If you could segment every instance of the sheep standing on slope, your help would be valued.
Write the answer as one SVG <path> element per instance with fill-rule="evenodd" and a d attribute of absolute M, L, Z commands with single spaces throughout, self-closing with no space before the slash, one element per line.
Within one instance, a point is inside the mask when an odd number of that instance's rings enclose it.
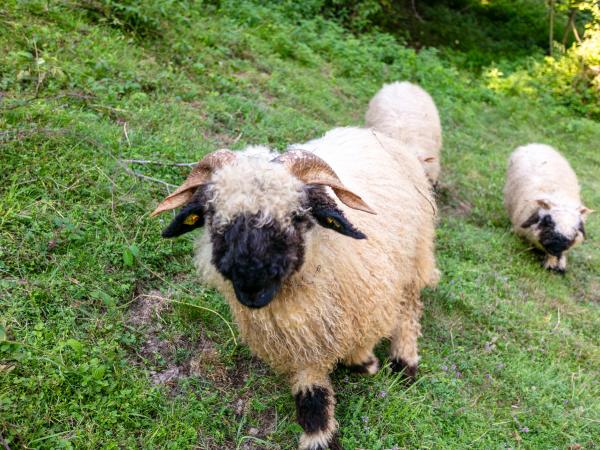
<path fill-rule="evenodd" d="M 531 144 L 517 148 L 509 158 L 507 181 L 504 190 L 504 202 L 515 232 L 546 252 L 544 268 L 564 273 L 566 268 L 566 251 L 583 241 L 585 237 L 584 223 L 591 210 L 583 205 L 580 198 L 580 190 L 576 175 L 566 159 L 558 152 L 550 146 L 541 144 Z"/>
<path fill-rule="evenodd" d="M 380 366 L 372 348 L 383 338 L 391 338 L 391 367 L 410 378 L 415 376 L 418 360 L 417 339 L 420 334 L 420 288 L 437 283 L 434 253 L 434 207 L 429 185 L 416 157 L 396 140 L 368 129 L 338 128 L 305 145 L 305 150 L 293 149 L 272 160 L 269 153 L 254 150 L 249 154 L 221 150 L 208 155 L 199 162 L 183 185 L 161 203 L 153 214 L 183 206 L 181 211 L 163 233 L 164 237 L 173 237 L 205 225 L 207 229 L 197 240 L 195 262 L 203 282 L 218 289 L 229 303 L 243 339 L 253 352 L 278 371 L 289 376 L 297 408 L 297 419 L 304 431 L 298 448 L 306 450 L 340 449 L 334 412 L 335 399 L 329 375 L 339 361 L 363 373 L 374 374 Z"/>
<path fill-rule="evenodd" d="M 383 86 L 371 100 L 365 117 L 367 126 L 398 140 L 403 144 L 415 149 L 430 182 L 435 185 L 439 177 L 440 171 L 440 152 L 442 145 L 442 133 L 440 119 L 435 103 L 429 94 L 419 86 L 408 82 L 395 82 Z"/>

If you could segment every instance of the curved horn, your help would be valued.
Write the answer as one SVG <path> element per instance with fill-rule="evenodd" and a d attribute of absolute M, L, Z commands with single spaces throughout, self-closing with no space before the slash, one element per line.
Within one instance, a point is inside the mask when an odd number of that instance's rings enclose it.
<path fill-rule="evenodd" d="M 334 192 L 341 202 L 351 208 L 374 214 L 376 214 L 362 198 L 345 187 L 332 168 L 322 159 L 311 152 L 299 149 L 288 151 L 272 160 L 281 163 L 285 165 L 295 177 L 307 184 L 317 184 L 331 187 Z"/>
<path fill-rule="evenodd" d="M 206 183 L 214 171 L 232 162 L 236 157 L 235 153 L 226 149 L 221 149 L 208 154 L 198 162 L 182 185 L 164 199 L 149 216 L 153 217 L 162 212 L 176 208 L 186 203 L 193 195 L 196 189 L 201 185 Z"/>

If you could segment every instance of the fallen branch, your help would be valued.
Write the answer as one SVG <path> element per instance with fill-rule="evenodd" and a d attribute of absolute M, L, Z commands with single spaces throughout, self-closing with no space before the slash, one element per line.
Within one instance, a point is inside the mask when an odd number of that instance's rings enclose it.
<path fill-rule="evenodd" d="M 145 175 L 135 171 L 125 164 L 120 160 L 118 160 L 120 164 L 124 169 L 127 173 L 141 179 L 145 180 L 150 181 L 164 185 L 169 193 L 172 191 L 170 190 L 177 187 L 177 186 L 156 178 Z"/>
<path fill-rule="evenodd" d="M 161 161 L 147 160 L 124 159 L 119 160 L 127 164 L 152 165 L 170 166 L 181 167 L 194 167 L 198 163 L 174 163 Z"/>

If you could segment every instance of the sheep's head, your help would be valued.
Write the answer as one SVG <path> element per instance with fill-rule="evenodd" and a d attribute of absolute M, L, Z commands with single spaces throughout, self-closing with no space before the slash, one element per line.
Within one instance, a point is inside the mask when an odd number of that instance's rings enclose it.
<path fill-rule="evenodd" d="M 302 150 L 290 151 L 272 160 L 258 157 L 237 156 L 229 150 L 220 150 L 208 155 L 199 162 L 183 185 L 161 203 L 152 214 L 184 206 L 164 232 L 162 237 L 175 237 L 207 224 L 212 246 L 212 263 L 225 279 L 231 282 L 237 298 L 243 305 L 254 308 L 266 306 L 275 296 L 286 279 L 303 265 L 306 232 L 317 224 L 356 239 L 365 239 L 365 235 L 351 224 L 326 189 L 330 188 L 340 200 L 349 207 L 374 213 L 363 200 L 344 186 L 334 172 L 324 161 L 313 154 Z"/>
<path fill-rule="evenodd" d="M 560 257 L 563 252 L 567 251 L 574 246 L 582 242 L 585 238 L 585 233 L 584 224 L 587 216 L 593 211 L 584 206 L 572 207 L 557 205 L 549 199 L 538 199 L 536 202 L 538 207 L 534 213 L 521 225 L 522 228 L 529 229 L 532 236 L 537 243 L 549 254 L 553 256 Z"/>

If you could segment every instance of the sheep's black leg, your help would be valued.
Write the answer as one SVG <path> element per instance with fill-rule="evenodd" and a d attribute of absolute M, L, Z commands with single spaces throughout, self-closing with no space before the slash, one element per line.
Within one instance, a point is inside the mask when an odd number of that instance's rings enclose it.
<path fill-rule="evenodd" d="M 415 293 L 413 297 L 406 302 L 406 307 L 397 327 L 394 331 L 391 344 L 391 369 L 395 372 L 402 372 L 408 382 L 413 382 L 416 376 L 419 358 L 418 353 L 417 340 L 420 333 L 420 321 L 422 306 L 419 298 L 419 294 Z"/>
<path fill-rule="evenodd" d="M 319 377 L 313 383 L 306 373 L 295 377 L 298 381 L 292 386 L 296 405 L 297 421 L 302 427 L 304 431 L 300 439 L 299 450 L 341 450 L 337 432 L 338 425 L 334 415 L 335 400 L 334 393 L 328 380 Z"/>
<path fill-rule="evenodd" d="M 380 366 L 379 361 L 372 351 L 372 346 L 368 347 L 368 349 L 363 349 L 356 351 L 349 357 L 344 360 L 343 363 L 347 368 L 353 372 L 368 375 L 373 375 L 379 370 Z"/>
<path fill-rule="evenodd" d="M 410 364 L 401 358 L 395 358 L 397 359 L 391 358 L 391 368 L 392 372 L 397 373 L 401 372 L 403 376 L 407 383 L 412 383 L 416 378 L 417 368 L 417 364 Z"/>

